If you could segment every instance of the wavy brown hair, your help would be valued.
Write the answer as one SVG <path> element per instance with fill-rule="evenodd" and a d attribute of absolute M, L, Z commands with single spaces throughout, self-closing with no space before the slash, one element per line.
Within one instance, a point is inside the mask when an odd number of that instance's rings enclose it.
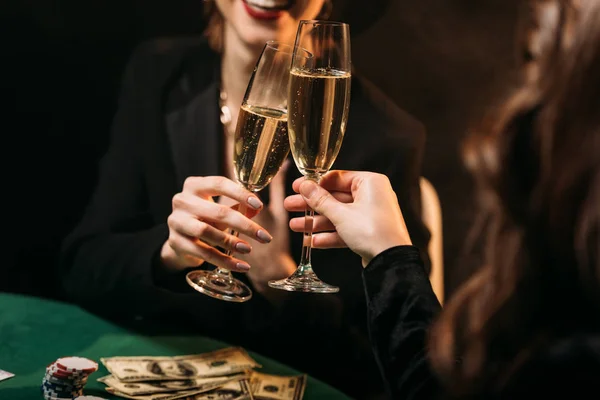
<path fill-rule="evenodd" d="M 499 390 L 530 357 L 550 343 L 573 334 L 598 329 L 600 308 L 600 0 L 547 1 L 535 4 L 556 7 L 556 16 L 540 24 L 535 29 L 551 29 L 542 33 L 545 45 L 524 61 L 535 62 L 536 74 L 524 76 L 523 85 L 495 110 L 478 131 L 484 133 L 472 135 L 465 146 L 465 160 L 480 189 L 482 204 L 489 217 L 486 264 L 455 293 L 431 331 L 430 341 L 432 365 L 451 394 L 461 396 Z"/>
<path fill-rule="evenodd" d="M 215 52 L 221 53 L 223 49 L 223 36 L 224 22 L 223 17 L 215 4 L 214 0 L 205 0 L 204 7 L 204 18 L 206 19 L 207 23 L 206 27 L 203 33 L 205 37 L 207 37 L 209 45 Z"/>

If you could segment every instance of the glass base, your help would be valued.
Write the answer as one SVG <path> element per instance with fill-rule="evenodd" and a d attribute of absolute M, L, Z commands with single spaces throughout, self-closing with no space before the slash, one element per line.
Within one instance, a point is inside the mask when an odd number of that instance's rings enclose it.
<path fill-rule="evenodd" d="M 268 285 L 273 288 L 282 290 L 300 292 L 323 293 L 335 293 L 339 292 L 339 287 L 328 284 L 320 280 L 309 265 L 307 266 L 301 266 L 289 277 L 285 279 L 269 281 Z"/>
<path fill-rule="evenodd" d="M 190 272 L 186 276 L 186 280 L 190 286 L 199 292 L 217 299 L 234 302 L 244 302 L 250 300 L 252 296 L 252 292 L 250 288 L 242 282 L 234 278 L 230 275 L 221 274 L 216 271 L 195 270 Z"/>

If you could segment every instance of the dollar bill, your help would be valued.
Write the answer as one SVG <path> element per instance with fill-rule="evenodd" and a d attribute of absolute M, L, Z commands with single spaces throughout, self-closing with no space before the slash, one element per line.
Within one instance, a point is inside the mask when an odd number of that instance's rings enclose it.
<path fill-rule="evenodd" d="M 109 387 L 105 388 L 108 392 L 116 396 L 122 397 L 135 400 L 253 400 L 249 384 L 247 378 L 239 381 L 231 381 L 216 389 L 206 392 L 200 393 L 192 390 L 169 393 L 141 395 L 136 396 L 124 393 Z"/>
<path fill-rule="evenodd" d="M 98 381 L 103 383 L 119 392 L 133 396 L 137 396 L 158 393 L 163 393 L 192 390 L 194 389 L 205 392 L 219 387 L 231 381 L 238 381 L 249 376 L 244 373 L 227 376 L 206 378 L 197 378 L 186 380 L 156 381 L 134 382 L 124 382 L 120 381 L 115 377 L 111 375 L 99 378 Z"/>
<path fill-rule="evenodd" d="M 114 395 L 120 397 L 137 400 L 167 400 L 184 399 L 202 392 L 197 390 L 189 390 L 177 392 L 167 393 L 157 393 L 144 395 L 140 395 L 136 396 L 123 393 L 111 387 L 106 387 L 105 390 L 109 393 Z"/>
<path fill-rule="evenodd" d="M 265 374 L 253 371 L 250 377 L 250 386 L 254 399 L 261 400 L 299 400 L 303 398 L 307 379 L 306 375 L 292 376 L 282 376 Z"/>
<path fill-rule="evenodd" d="M 244 349 L 237 347 L 231 347 L 204 354 L 172 357 L 119 357 L 101 358 L 101 361 L 112 375 L 120 381 L 125 382 L 136 382 L 170 380 L 189 380 L 193 378 L 202 378 L 229 375 L 260 367 L 262 366 L 251 358 Z"/>
<path fill-rule="evenodd" d="M 245 380 L 235 381 L 227 383 L 221 387 L 207 392 L 186 397 L 184 400 L 254 400 L 250 388 L 248 380 L 244 379 Z"/>

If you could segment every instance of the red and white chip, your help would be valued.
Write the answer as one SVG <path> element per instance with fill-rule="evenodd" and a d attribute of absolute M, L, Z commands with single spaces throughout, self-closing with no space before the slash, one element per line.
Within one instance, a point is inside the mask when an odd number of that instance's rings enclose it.
<path fill-rule="evenodd" d="M 81 371 L 69 371 L 63 368 L 59 367 L 54 363 L 47 367 L 46 372 L 51 375 L 57 377 L 61 378 L 76 379 L 81 379 L 86 378 L 92 373 Z"/>
<path fill-rule="evenodd" d="M 98 370 L 98 365 L 95 361 L 82 357 L 63 357 L 56 360 L 55 364 L 58 369 L 61 369 L 67 372 L 77 372 L 90 374 Z"/>

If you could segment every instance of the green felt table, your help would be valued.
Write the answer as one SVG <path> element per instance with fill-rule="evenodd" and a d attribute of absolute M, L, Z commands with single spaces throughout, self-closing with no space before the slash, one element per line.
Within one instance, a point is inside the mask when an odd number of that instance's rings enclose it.
<path fill-rule="evenodd" d="M 201 353 L 227 347 L 228 344 L 200 336 L 164 336 L 140 335 L 102 319 L 80 308 L 70 304 L 32 297 L 0 293 L 0 369 L 15 373 L 14 377 L 0 382 L 0 400 L 29 400 L 42 399 L 40 388 L 46 366 L 58 358 L 69 355 L 88 357 L 99 362 L 100 368 L 90 378 L 84 390 L 85 394 L 99 396 L 108 399 L 118 399 L 104 391 L 104 385 L 95 380 L 107 374 L 107 370 L 99 361 L 100 357 L 121 356 L 169 356 Z M 328 385 L 309 376 L 304 399 L 349 399 L 345 395 Z M 249 352 L 252 357 L 263 366 L 261 372 L 283 375 L 294 375 L 302 373 L 287 366 L 253 352 Z"/>

